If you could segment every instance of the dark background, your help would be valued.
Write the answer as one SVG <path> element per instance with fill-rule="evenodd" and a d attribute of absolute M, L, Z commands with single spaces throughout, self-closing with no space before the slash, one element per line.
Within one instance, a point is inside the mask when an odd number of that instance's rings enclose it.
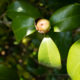
<path fill-rule="evenodd" d="M 16 40 L 12 30 L 11 27 L 10 22 L 11 24 L 11 19 L 10 19 L 6 16 L 6 12 L 9 5 L 15 1 L 17 0 L 0 0 L 0 65 L 3 64 L 7 65 L 8 67 L 9 65 L 13 68 L 11 69 L 16 68 L 18 75 L 20 79 L 18 80 L 70 80 L 70 79 L 67 73 L 66 68 L 66 64 L 67 54 L 69 49 L 73 42 L 74 42 L 80 38 L 80 32 L 78 28 L 78 30 L 70 31 L 72 32 L 67 32 L 53 33 L 51 37 L 52 37 L 59 48 L 60 52 L 61 52 L 62 62 L 63 65 L 61 70 L 58 70 L 54 68 L 53 69 L 39 64 L 37 60 L 38 50 L 40 43 L 43 37 L 43 35 L 36 32 L 30 36 L 25 38 L 19 43 Z M 50 19 L 49 18 L 51 15 L 53 13 L 58 9 L 69 4 L 76 3 L 80 3 L 80 0 L 22 0 L 28 2 L 32 5 L 33 5 L 39 9 L 44 18 Z M 4 74 L 8 74 L 8 72 L 5 72 L 3 71 Z M 2 75 L 1 77 L 3 76 L 4 78 L 4 75 Z"/>

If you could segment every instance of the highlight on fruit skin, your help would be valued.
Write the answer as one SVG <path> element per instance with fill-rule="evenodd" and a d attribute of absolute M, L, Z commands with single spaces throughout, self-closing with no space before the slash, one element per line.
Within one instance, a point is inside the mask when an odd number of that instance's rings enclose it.
<path fill-rule="evenodd" d="M 41 33 L 47 33 L 50 29 L 51 28 L 49 20 L 45 19 L 42 19 L 40 18 L 36 20 L 35 23 L 36 30 Z"/>

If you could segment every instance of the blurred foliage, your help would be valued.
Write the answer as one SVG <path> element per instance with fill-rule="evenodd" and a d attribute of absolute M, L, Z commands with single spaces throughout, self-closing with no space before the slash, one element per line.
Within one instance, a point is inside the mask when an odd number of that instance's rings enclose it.
<path fill-rule="evenodd" d="M 58 70 L 54 68 L 50 68 L 42 65 L 38 63 L 37 56 L 40 43 L 42 40 L 44 36 L 43 34 L 40 34 L 36 31 L 32 34 L 31 35 L 24 38 L 20 42 L 20 43 L 16 41 L 13 31 L 11 26 L 12 20 L 6 15 L 8 7 L 9 6 L 16 0 L 0 0 L 0 80 L 12 80 L 10 79 L 18 80 L 19 77 L 19 80 L 70 80 L 70 79 L 67 73 L 66 68 L 66 62 L 68 51 L 70 47 L 74 42 L 80 38 L 80 29 L 76 29 L 70 32 L 62 32 L 58 33 L 54 32 L 53 34 L 52 30 L 53 32 L 52 28 L 51 30 L 48 34 L 54 41 L 59 49 L 60 53 L 61 53 L 62 61 L 62 69 L 60 70 Z M 40 13 L 42 16 L 43 17 L 49 19 L 50 16 L 58 9 L 66 5 L 74 3 L 80 3 L 80 0 L 23 0 L 26 4 L 28 2 L 29 4 L 34 6 L 39 9 Z M 35 16 L 34 8 L 31 12 L 31 16 L 34 11 Z M 15 18 L 15 15 L 12 17 Z M 16 24 L 17 24 L 17 20 L 16 19 Z M 24 15 L 25 16 L 26 12 Z M 18 27 L 17 25 L 15 26 Z M 19 31 L 18 34 L 20 33 Z M 17 6 L 16 4 L 15 6 Z M 5 79 L 6 78 L 8 79 Z"/>

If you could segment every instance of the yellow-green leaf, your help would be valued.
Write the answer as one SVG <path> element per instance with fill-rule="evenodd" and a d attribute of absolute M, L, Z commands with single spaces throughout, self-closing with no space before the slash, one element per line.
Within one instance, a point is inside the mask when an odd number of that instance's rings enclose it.
<path fill-rule="evenodd" d="M 79 40 L 75 42 L 72 46 L 69 51 L 67 62 L 67 70 L 70 76 L 73 80 L 80 80 L 80 40 Z"/>
<path fill-rule="evenodd" d="M 58 49 L 53 40 L 49 37 L 45 37 L 42 41 L 39 49 L 38 59 L 40 61 L 38 62 L 49 67 L 61 68 L 61 63 L 60 54 Z"/>
<path fill-rule="evenodd" d="M 72 77 L 72 80 L 80 80 L 80 63 L 78 66 L 77 64 L 74 74 L 75 72 L 75 76 Z"/>

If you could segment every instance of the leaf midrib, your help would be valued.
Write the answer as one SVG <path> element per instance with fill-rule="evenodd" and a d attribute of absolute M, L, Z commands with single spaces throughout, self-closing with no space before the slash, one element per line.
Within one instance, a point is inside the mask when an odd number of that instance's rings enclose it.
<path fill-rule="evenodd" d="M 52 67 L 52 62 L 50 57 L 49 54 L 50 53 L 48 49 L 48 44 L 49 44 L 47 40 L 47 46 L 48 56 L 50 64 Z"/>

